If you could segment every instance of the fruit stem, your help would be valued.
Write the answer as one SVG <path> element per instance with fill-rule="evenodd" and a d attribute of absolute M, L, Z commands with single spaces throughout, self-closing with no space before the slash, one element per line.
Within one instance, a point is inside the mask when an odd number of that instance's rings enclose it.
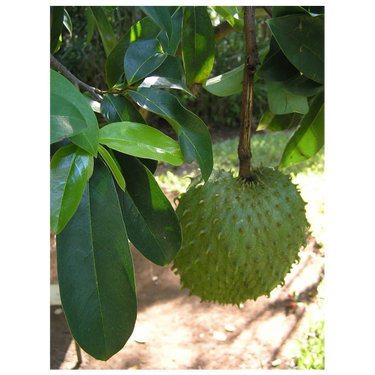
<path fill-rule="evenodd" d="M 246 46 L 245 62 L 243 80 L 243 88 L 241 114 L 241 124 L 240 129 L 238 150 L 239 166 L 239 176 L 247 181 L 251 181 L 251 172 L 250 172 L 252 153 L 251 152 L 251 138 L 252 118 L 254 94 L 254 77 L 257 65 L 260 64 L 256 42 L 255 25 L 255 6 L 244 6 L 244 30 Z"/>

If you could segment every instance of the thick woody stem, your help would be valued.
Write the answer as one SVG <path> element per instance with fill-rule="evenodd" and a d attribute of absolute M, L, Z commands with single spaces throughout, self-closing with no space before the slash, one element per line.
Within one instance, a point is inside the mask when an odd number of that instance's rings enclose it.
<path fill-rule="evenodd" d="M 245 63 L 243 81 L 243 89 L 241 113 L 241 124 L 239 138 L 238 154 L 239 160 L 239 176 L 248 181 L 252 180 L 250 171 L 252 154 L 250 140 L 251 136 L 254 90 L 254 77 L 257 66 L 260 62 L 257 49 L 255 30 L 255 6 L 244 6 L 244 30 L 246 45 Z"/>

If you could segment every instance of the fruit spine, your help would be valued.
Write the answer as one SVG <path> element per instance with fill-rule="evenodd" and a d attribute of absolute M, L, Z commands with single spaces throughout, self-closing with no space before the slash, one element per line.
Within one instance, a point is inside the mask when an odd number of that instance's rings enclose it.
<path fill-rule="evenodd" d="M 261 167 L 252 169 L 252 181 L 248 182 L 234 177 L 230 172 L 214 170 L 208 181 L 203 185 L 199 176 L 193 179 L 186 193 L 180 196 L 177 211 L 182 226 L 183 242 L 180 252 L 175 259 L 172 269 L 180 276 L 182 287 L 190 289 L 190 295 L 197 295 L 204 301 L 211 301 L 226 304 L 238 304 L 249 299 L 256 299 L 262 295 L 268 295 L 278 285 L 283 285 L 285 276 L 290 270 L 294 262 L 299 261 L 298 253 L 301 245 L 305 245 L 305 231 L 308 224 L 305 215 L 305 203 L 289 177 L 272 168 Z"/>

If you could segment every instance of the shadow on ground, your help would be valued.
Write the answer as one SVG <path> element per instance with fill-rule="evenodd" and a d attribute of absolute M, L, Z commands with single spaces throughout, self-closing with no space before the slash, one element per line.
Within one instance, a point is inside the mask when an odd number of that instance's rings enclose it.
<path fill-rule="evenodd" d="M 323 259 L 315 253 L 312 239 L 306 249 L 301 252 L 301 260 L 287 277 L 285 286 L 274 290 L 269 298 L 261 297 L 256 301 L 248 301 L 239 308 L 235 306 L 224 306 L 205 302 L 201 303 L 198 297 L 188 297 L 188 290 L 181 290 L 179 279 L 168 267 L 161 267 L 153 264 L 132 247 L 136 278 L 139 310 L 134 333 L 122 350 L 106 362 L 97 361 L 82 351 L 82 363 L 77 367 L 77 353 L 63 313 L 56 315 L 57 306 L 51 306 L 51 369 L 134 369 L 248 369 L 289 368 L 293 363 L 293 356 L 299 331 L 306 325 L 305 310 L 307 305 L 315 301 L 316 288 L 321 278 Z M 298 293 L 301 301 L 294 309 L 290 310 L 289 305 L 290 299 L 288 295 L 294 292 Z M 230 332 L 225 329 L 225 325 L 231 325 L 236 329 Z M 51 246 L 51 265 L 55 264 L 53 258 L 54 247 Z M 277 359 L 281 360 L 277 367 L 272 367 L 272 362 Z M 224 341 L 218 340 L 218 331 Z M 143 345 L 136 341 L 144 341 Z"/>

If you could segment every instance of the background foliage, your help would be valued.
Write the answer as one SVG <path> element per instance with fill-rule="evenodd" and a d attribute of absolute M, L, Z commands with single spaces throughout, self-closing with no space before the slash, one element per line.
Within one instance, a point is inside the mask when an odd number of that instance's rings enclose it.
<path fill-rule="evenodd" d="M 63 31 L 61 48 L 55 55 L 74 75 L 90 85 L 98 88 L 107 89 L 107 84 L 104 72 L 106 59 L 102 41 L 98 32 L 88 20 L 90 20 L 87 7 L 81 6 L 69 6 L 65 8 L 70 15 L 73 28 L 73 36 L 65 27 Z M 201 118 L 210 127 L 229 127 L 238 128 L 240 123 L 241 99 L 242 92 L 226 97 L 217 97 L 204 90 L 199 93 L 199 100 L 182 92 L 177 94 L 183 105 Z M 245 42 L 243 33 L 236 31 L 227 35 L 222 39 L 215 41 L 215 60 L 210 77 L 214 77 L 238 67 L 244 63 L 244 54 Z M 107 16 L 117 38 L 120 39 L 132 25 L 145 16 L 138 7 L 132 6 L 120 7 L 107 11 Z M 263 17 L 257 17 L 256 22 L 259 53 L 264 56 L 267 50 L 267 45 L 271 37 L 271 33 L 265 21 L 267 17 L 265 13 Z M 258 121 L 267 107 L 267 97 L 266 86 L 264 82 L 258 81 L 255 86 L 254 116 Z M 153 126 L 165 129 L 166 121 L 154 114 L 149 114 L 148 123 Z M 208 8 L 214 27 L 225 19 L 212 9 Z"/>

